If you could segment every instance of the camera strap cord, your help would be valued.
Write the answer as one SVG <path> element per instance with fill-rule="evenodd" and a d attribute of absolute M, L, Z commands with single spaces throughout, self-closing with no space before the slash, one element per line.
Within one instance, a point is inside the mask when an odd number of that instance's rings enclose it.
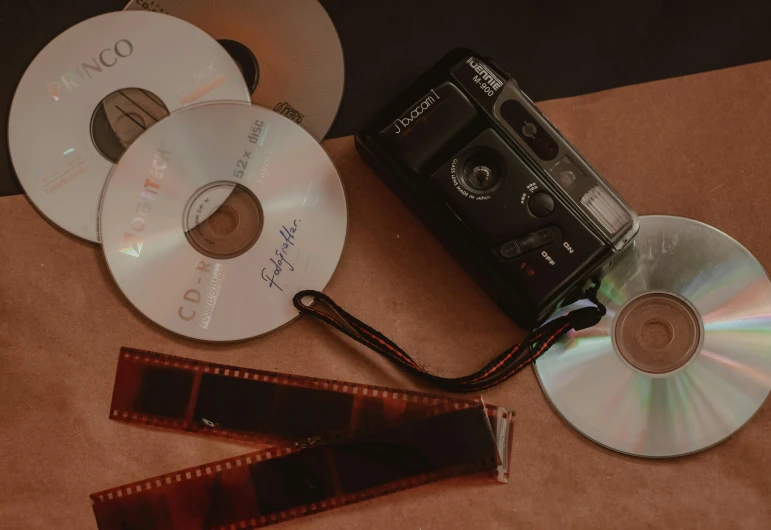
<path fill-rule="evenodd" d="M 302 290 L 293 297 L 294 306 L 303 314 L 309 315 L 337 329 L 346 335 L 441 389 L 456 393 L 468 393 L 486 390 L 504 381 L 535 360 L 545 352 L 559 339 L 571 330 L 580 330 L 596 325 L 606 313 L 606 308 L 596 297 L 601 283 L 597 279 L 583 296 L 596 307 L 582 307 L 554 319 L 531 331 L 523 341 L 507 349 L 497 356 L 475 373 L 462 377 L 448 378 L 433 374 L 422 367 L 404 350 L 384 335 L 344 310 L 328 296 L 316 290 Z M 321 306 L 329 310 L 323 311 L 302 302 L 303 297 L 310 297 Z"/>

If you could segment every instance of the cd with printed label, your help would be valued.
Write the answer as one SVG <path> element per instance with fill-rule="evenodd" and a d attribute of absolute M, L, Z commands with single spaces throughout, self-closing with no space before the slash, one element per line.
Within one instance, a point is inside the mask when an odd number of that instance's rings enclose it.
<path fill-rule="evenodd" d="M 346 198 L 338 172 L 321 145 L 306 131 L 292 121 L 266 108 L 242 102 L 198 104 L 175 112 L 145 132 L 127 150 L 108 178 L 100 208 L 100 236 L 109 271 L 128 300 L 150 320 L 179 335 L 206 341 L 235 341 L 262 335 L 283 326 L 299 315 L 291 299 L 301 289 L 322 290 L 333 275 L 343 249 L 347 226 Z"/>
<path fill-rule="evenodd" d="M 26 70 L 17 87 L 10 110 L 8 130 L 10 156 L 20 182 L 30 200 L 44 216 L 63 229 L 80 238 L 97 242 L 97 210 L 104 183 L 114 164 L 133 140 L 170 112 L 194 103 L 218 100 L 249 101 L 249 93 L 239 69 L 229 54 L 210 36 L 190 23 L 163 14 L 138 12 L 120 12 L 101 15 L 75 25 L 58 36 L 39 53 Z"/>
<path fill-rule="evenodd" d="M 195 24 L 215 38 L 229 51 L 240 67 L 252 94 L 252 102 L 276 111 L 301 125 L 317 139 L 322 140 L 333 123 L 340 105 L 344 86 L 344 58 L 341 44 L 333 22 L 318 0 L 132 0 L 126 6 L 126 10 L 148 10 L 170 14 Z"/>
<path fill-rule="evenodd" d="M 641 216 L 640 230 L 632 246 L 613 264 L 603 279 L 599 299 L 608 309 L 598 326 L 569 334 L 535 362 L 535 370 L 545 394 L 562 417 L 585 436 L 604 446 L 626 454 L 648 457 L 673 457 L 700 451 L 720 443 L 746 424 L 765 401 L 771 388 L 771 283 L 763 267 L 740 243 L 715 228 L 693 220 L 669 216 Z"/>

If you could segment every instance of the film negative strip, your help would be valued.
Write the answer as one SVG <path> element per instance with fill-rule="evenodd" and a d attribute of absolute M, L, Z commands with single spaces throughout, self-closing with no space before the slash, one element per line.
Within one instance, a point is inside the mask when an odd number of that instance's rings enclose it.
<path fill-rule="evenodd" d="M 498 462 L 497 446 L 483 405 L 466 402 L 457 408 L 447 402 L 429 416 L 396 426 L 373 430 L 365 428 L 334 435 L 325 443 L 303 448 L 290 447 L 274 448 L 150 478 L 91 495 L 94 512 L 100 530 L 211 529 L 232 529 L 257 528 L 358 502 L 452 476 L 495 469 Z"/>
<path fill-rule="evenodd" d="M 431 416 L 439 408 L 456 408 L 482 403 L 496 440 L 500 457 L 495 477 L 501 482 L 508 482 L 511 442 L 513 431 L 513 412 L 503 407 L 483 404 L 481 396 L 474 400 L 392 388 L 278 373 L 214 363 L 123 347 L 119 357 L 110 415 L 113 420 L 282 446 L 302 446 L 337 433 L 353 432 L 364 427 L 392 426 Z"/>

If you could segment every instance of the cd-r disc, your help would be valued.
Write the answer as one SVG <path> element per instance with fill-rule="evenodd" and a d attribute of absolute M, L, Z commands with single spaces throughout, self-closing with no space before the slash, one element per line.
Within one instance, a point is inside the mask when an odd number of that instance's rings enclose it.
<path fill-rule="evenodd" d="M 105 179 L 127 145 L 136 137 L 170 112 L 194 103 L 218 100 L 249 101 L 249 93 L 239 69 L 228 53 L 209 35 L 188 22 L 164 14 L 139 12 L 118 12 L 97 16 L 73 26 L 55 38 L 36 56 L 23 75 L 16 90 L 10 110 L 8 132 L 10 153 L 14 168 L 27 195 L 40 212 L 61 228 L 81 238 L 97 242 L 97 210 Z"/>
<path fill-rule="evenodd" d="M 347 224 L 346 200 L 338 173 L 321 145 L 299 125 L 266 108 L 240 103 L 208 103 L 179 110 L 146 131 L 127 150 L 107 180 L 100 209 L 100 236 L 109 271 L 128 300 L 152 321 L 177 334 L 206 341 L 234 341 L 265 334 L 293 320 L 298 314 L 291 298 L 301 289 L 322 290 L 331 278 L 343 250 Z"/>
<path fill-rule="evenodd" d="M 694 220 L 669 216 L 642 216 L 634 245 L 614 263 L 604 278 L 598 298 L 609 310 L 596 327 L 568 334 L 536 362 L 536 373 L 545 393 L 557 411 L 582 434 L 604 446 L 628 454 L 649 457 L 671 457 L 696 452 L 721 442 L 743 426 L 758 410 L 771 390 L 771 283 L 760 263 L 739 243 L 719 230 Z"/>
<path fill-rule="evenodd" d="M 252 91 L 252 102 L 274 110 L 301 125 L 317 139 L 322 140 L 332 124 L 339 108 L 344 88 L 344 58 L 341 44 L 333 22 L 322 5 L 315 0 L 132 0 L 126 6 L 127 10 L 148 10 L 166 13 L 194 24 L 219 40 L 238 62 Z"/>

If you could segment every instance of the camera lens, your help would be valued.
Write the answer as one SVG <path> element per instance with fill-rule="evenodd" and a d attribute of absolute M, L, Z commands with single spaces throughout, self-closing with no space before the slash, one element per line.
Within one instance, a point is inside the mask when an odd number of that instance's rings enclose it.
<path fill-rule="evenodd" d="M 462 182 L 469 191 L 480 192 L 485 192 L 490 191 L 498 185 L 500 181 L 502 172 L 501 166 L 495 156 L 489 153 L 479 153 L 468 158 L 463 167 L 461 177 Z"/>
<path fill-rule="evenodd" d="M 489 188 L 492 184 L 494 179 L 492 170 L 488 167 L 483 165 L 479 165 L 472 168 L 469 173 L 468 181 L 471 186 L 477 189 L 483 190 Z"/>

